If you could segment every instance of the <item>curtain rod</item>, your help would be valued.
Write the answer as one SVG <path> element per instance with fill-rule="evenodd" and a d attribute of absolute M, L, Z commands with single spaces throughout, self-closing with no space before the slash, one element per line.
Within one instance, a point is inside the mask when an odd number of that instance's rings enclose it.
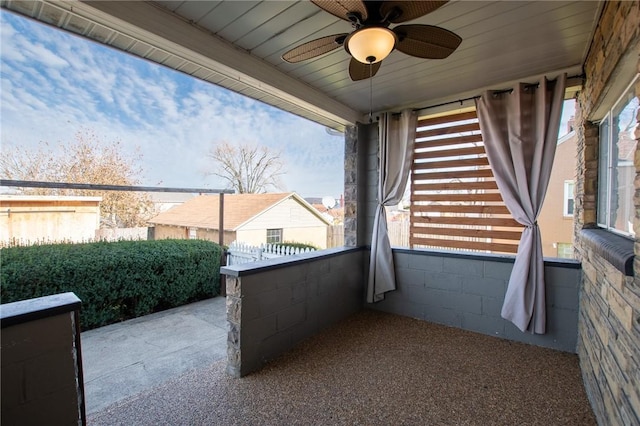
<path fill-rule="evenodd" d="M 477 95 L 469 97 L 460 99 L 454 101 L 450 101 L 442 103 L 418 108 L 414 108 L 412 111 L 416 112 L 422 110 L 435 108 L 448 105 L 459 103 L 461 105 L 466 101 L 478 99 L 482 96 L 480 95 Z M 579 79 L 583 79 L 586 77 L 585 74 L 580 74 L 567 77 L 567 80 L 581 78 Z M 513 87 L 512 89 L 495 90 L 494 93 L 498 94 L 505 93 L 509 93 L 513 91 Z M 528 88 L 533 87 L 537 87 L 540 83 L 533 83 L 531 84 L 527 84 L 524 86 Z"/>

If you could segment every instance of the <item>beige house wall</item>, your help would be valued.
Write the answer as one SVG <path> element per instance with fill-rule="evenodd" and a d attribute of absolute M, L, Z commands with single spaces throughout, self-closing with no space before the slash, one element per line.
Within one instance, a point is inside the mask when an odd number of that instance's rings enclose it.
<path fill-rule="evenodd" d="M 238 243 L 239 242 L 248 244 L 253 245 L 258 245 L 262 244 L 266 242 L 266 229 L 244 229 L 240 228 L 236 233 Z"/>
<path fill-rule="evenodd" d="M 5 195 L 0 197 L 0 235 L 4 244 L 14 240 L 27 244 L 39 242 L 80 242 L 93 240 L 100 225 L 100 207 L 101 197 L 40 196 L 17 196 Z"/>
<path fill-rule="evenodd" d="M 327 248 L 327 226 L 317 226 L 315 227 L 293 228 L 268 228 L 271 229 L 282 229 L 282 241 L 310 244 L 322 249 Z M 237 233 L 239 242 L 255 245 L 263 244 L 267 242 L 267 229 L 239 229 Z"/>
<path fill-rule="evenodd" d="M 168 239 L 188 239 L 192 236 L 196 239 L 200 239 L 212 241 L 218 243 L 218 231 L 214 230 L 199 228 L 193 228 L 193 233 L 189 228 L 185 227 L 167 225 L 155 224 L 154 237 L 155 240 Z M 236 239 L 236 233 L 231 231 L 226 231 L 224 237 L 224 244 L 228 245 Z"/>
<path fill-rule="evenodd" d="M 280 228 L 287 228 L 291 227 L 296 228 L 313 227 L 317 227 L 323 222 L 316 215 L 292 198 L 289 198 L 253 218 L 253 219 L 238 227 L 238 230 L 262 230 Z"/>
<path fill-rule="evenodd" d="M 219 234 L 218 230 L 215 230 L 198 228 L 195 231 L 197 239 L 202 239 L 212 241 L 218 243 L 219 241 Z M 236 232 L 230 231 L 225 231 L 224 236 L 223 243 L 227 246 L 231 243 L 236 240 Z"/>
<path fill-rule="evenodd" d="M 238 227 L 236 231 L 225 231 L 224 244 L 228 246 L 231 242 L 236 241 L 253 245 L 259 245 L 267 242 L 267 229 L 283 229 L 283 241 L 312 244 L 320 249 L 327 249 L 327 242 L 329 225 L 294 199 L 289 198 L 265 211 Z M 155 224 L 155 239 L 162 239 L 173 238 L 184 239 L 190 237 L 189 229 L 185 227 Z M 195 228 L 196 238 L 218 242 L 218 230 Z"/>
<path fill-rule="evenodd" d="M 310 211 L 294 199 L 289 198 L 267 210 L 239 227 L 237 231 L 237 241 L 255 245 L 266 243 L 267 229 L 283 229 L 283 241 L 311 244 L 321 249 L 327 248 L 327 235 L 329 226 Z"/>
<path fill-rule="evenodd" d="M 155 224 L 154 237 L 155 240 L 170 239 L 188 239 L 188 231 L 186 228 L 182 227 Z"/>
<path fill-rule="evenodd" d="M 286 228 L 283 232 L 283 240 L 286 242 L 294 242 L 310 244 L 321 249 L 327 249 L 328 226 L 319 226 L 317 227 L 293 228 Z"/>
<path fill-rule="evenodd" d="M 576 136 L 574 132 L 565 138 L 557 147 L 549 183 L 542 210 L 538 218 L 538 222 L 541 232 L 543 248 L 543 257 L 558 257 L 558 252 L 557 244 L 562 243 L 573 244 L 573 235 L 574 231 L 573 216 L 564 216 L 565 181 L 575 181 L 576 159 Z"/>
<path fill-rule="evenodd" d="M 289 227 L 284 228 L 280 227 L 270 228 L 268 229 L 283 229 L 283 242 L 293 242 L 310 244 L 321 249 L 327 248 L 327 240 L 328 226 L 318 226 L 314 227 L 303 227 L 299 228 Z M 246 230 L 241 228 L 237 232 L 237 241 L 253 245 L 258 245 L 266 243 L 267 229 L 253 230 Z"/>

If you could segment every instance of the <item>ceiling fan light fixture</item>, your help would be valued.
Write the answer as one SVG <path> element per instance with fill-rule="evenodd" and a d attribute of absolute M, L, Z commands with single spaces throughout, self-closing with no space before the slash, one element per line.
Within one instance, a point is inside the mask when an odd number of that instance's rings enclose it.
<path fill-rule="evenodd" d="M 367 27 L 358 30 L 349 35 L 345 41 L 345 45 L 349 53 L 357 60 L 362 63 L 371 64 L 379 62 L 386 58 L 395 47 L 396 39 L 396 35 L 389 29 L 382 27 Z"/>

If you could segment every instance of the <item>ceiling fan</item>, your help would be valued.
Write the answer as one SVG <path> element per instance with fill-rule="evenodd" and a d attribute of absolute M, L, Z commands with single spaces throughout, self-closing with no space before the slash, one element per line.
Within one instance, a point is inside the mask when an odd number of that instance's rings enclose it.
<path fill-rule="evenodd" d="M 295 63 L 314 58 L 343 46 L 352 57 L 349 66 L 349 75 L 353 81 L 367 79 L 376 74 L 381 65 L 381 61 L 395 49 L 411 56 L 428 59 L 442 59 L 448 57 L 460 44 L 462 40 L 457 34 L 440 27 L 416 24 L 402 25 L 389 29 L 390 25 L 409 21 L 431 13 L 449 1 L 373 1 L 351 0 L 310 0 L 317 6 L 329 13 L 352 24 L 354 32 L 338 34 L 323 37 L 302 44 L 283 54 L 282 58 L 289 63 Z"/>

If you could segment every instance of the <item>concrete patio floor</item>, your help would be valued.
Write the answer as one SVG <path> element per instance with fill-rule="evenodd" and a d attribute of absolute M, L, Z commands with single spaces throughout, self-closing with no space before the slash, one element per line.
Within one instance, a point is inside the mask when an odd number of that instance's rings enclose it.
<path fill-rule="evenodd" d="M 194 370 L 119 402 L 88 416 L 89 426 L 174 425 L 337 425 L 475 425 L 566 425 L 595 426 L 596 422 L 584 390 L 578 359 L 575 355 L 371 310 L 364 310 L 306 340 L 268 364 L 264 368 L 241 379 L 232 378 L 225 372 L 226 360 L 220 360 L 200 369 Z"/>
<path fill-rule="evenodd" d="M 110 405 L 180 376 L 192 370 L 202 368 L 226 357 L 227 331 L 225 297 L 213 298 L 81 333 L 81 339 L 87 415 L 96 412 Z"/>

